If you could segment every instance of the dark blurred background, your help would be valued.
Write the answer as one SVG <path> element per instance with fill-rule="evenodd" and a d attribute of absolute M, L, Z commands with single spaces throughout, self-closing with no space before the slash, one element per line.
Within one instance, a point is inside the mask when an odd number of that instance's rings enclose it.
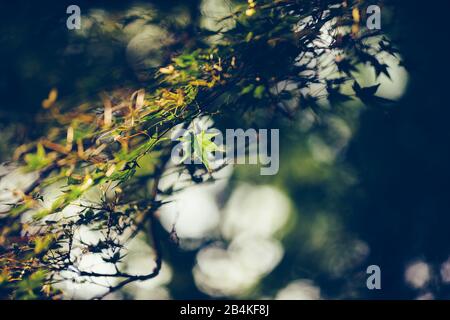
<path fill-rule="evenodd" d="M 334 111 L 319 125 L 308 124 L 309 114 L 302 114 L 297 123 L 280 121 L 282 149 L 280 173 L 275 177 L 261 179 L 245 168 L 235 170 L 223 192 L 216 225 L 196 238 L 188 234 L 181 249 L 166 244 L 165 260 L 171 271 L 166 281 L 154 286 L 165 287 L 161 295 L 141 295 L 138 288 L 125 293 L 130 298 L 165 297 L 176 298 L 240 297 L 249 298 L 365 298 L 382 299 L 449 298 L 450 270 L 450 148 L 448 75 L 448 19 L 450 3 L 443 1 L 414 2 L 390 1 L 390 14 L 396 18 L 383 31 L 399 48 L 408 79 L 404 94 L 390 109 L 349 106 L 349 110 Z M 78 1 L 85 22 L 90 21 L 91 27 L 69 32 L 65 24 L 69 2 L 17 1 L 0 4 L 0 135 L 0 158 L 7 161 L 17 145 L 41 134 L 41 128 L 35 124 L 35 116 L 42 110 L 41 102 L 53 87 L 58 89 L 58 97 L 75 105 L 97 95 L 99 91 L 125 86 L 139 86 L 151 79 L 151 70 L 169 60 L 161 48 L 170 48 L 174 53 L 188 43 L 194 46 L 197 28 L 211 26 L 210 17 L 227 11 L 231 4 L 225 1 L 165 1 L 146 2 L 122 1 Z M 274 232 L 256 232 L 255 241 L 267 243 L 267 247 L 242 247 L 237 229 L 249 210 L 258 211 L 262 208 L 238 199 L 250 189 L 255 203 L 264 198 L 277 198 L 273 216 L 282 215 L 286 221 Z M 372 264 L 381 266 L 382 290 L 367 290 L 366 285 L 366 267 Z M 243 255 L 246 250 L 275 261 L 259 271 L 257 261 L 246 261 L 252 254 Z M 229 258 L 243 256 L 244 261 L 237 262 Z M 207 8 L 220 8 L 211 14 Z M 235 274 L 224 272 L 234 268 Z M 287 203 L 288 209 L 279 209 Z"/>

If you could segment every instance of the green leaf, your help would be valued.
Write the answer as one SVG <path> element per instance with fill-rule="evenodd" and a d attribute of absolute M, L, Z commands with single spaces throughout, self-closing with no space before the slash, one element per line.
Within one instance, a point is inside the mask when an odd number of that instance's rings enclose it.
<path fill-rule="evenodd" d="M 53 160 L 51 158 L 47 157 L 44 147 L 40 143 L 37 145 L 37 149 L 35 154 L 26 154 L 24 158 L 25 161 L 27 165 L 26 168 L 29 171 L 35 171 L 43 168 L 50 164 Z"/>
<path fill-rule="evenodd" d="M 208 157 L 210 155 L 214 152 L 224 152 L 223 146 L 219 146 L 212 140 L 218 133 L 207 133 L 204 129 L 198 134 L 193 134 L 191 131 L 188 138 L 182 137 L 178 140 L 189 144 L 189 147 L 184 149 L 186 153 L 183 157 L 180 162 L 184 162 L 188 158 L 197 159 L 201 161 L 209 171 L 210 167 Z"/>
<path fill-rule="evenodd" d="M 256 87 L 253 94 L 254 98 L 258 99 L 262 99 L 265 91 L 265 87 L 264 85 L 260 85 Z"/>
<path fill-rule="evenodd" d="M 253 91 L 254 89 L 254 84 L 250 84 L 248 85 L 241 90 L 240 94 L 243 95 L 247 94 Z"/>

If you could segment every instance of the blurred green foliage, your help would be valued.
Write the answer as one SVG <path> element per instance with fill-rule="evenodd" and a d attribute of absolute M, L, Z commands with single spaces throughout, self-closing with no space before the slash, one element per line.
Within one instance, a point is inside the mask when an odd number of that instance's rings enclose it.
<path fill-rule="evenodd" d="M 164 193 L 156 187 L 167 160 L 170 144 L 164 133 L 179 124 L 187 124 L 199 116 L 210 115 L 219 129 L 240 127 L 281 128 L 281 171 L 276 177 L 260 177 L 249 167 L 237 168 L 224 197 L 241 181 L 274 185 L 288 195 L 294 206 L 289 227 L 279 232 L 284 248 L 283 258 L 276 268 L 243 296 L 253 298 L 272 296 L 295 279 L 312 279 L 326 298 L 413 298 L 428 291 L 438 298 L 448 297 L 448 289 L 439 280 L 416 291 L 404 283 L 404 268 L 415 259 L 423 259 L 431 264 L 438 279 L 440 266 L 449 256 L 447 222 L 448 135 L 445 124 L 446 78 L 445 50 L 439 49 L 445 24 L 446 4 L 415 6 L 386 1 L 387 12 L 397 18 L 384 20 L 381 37 L 362 28 L 355 33 L 352 8 L 365 8 L 360 2 L 349 1 L 342 7 L 340 1 L 283 1 L 237 2 L 237 10 L 219 30 L 203 29 L 201 1 L 187 1 L 153 1 L 150 7 L 141 3 L 79 1 L 79 5 L 92 25 L 78 34 L 65 29 L 65 1 L 49 4 L 18 1 L 1 5 L 0 65 L 1 129 L 5 134 L 0 147 L 3 160 L 11 158 L 17 146 L 22 145 L 17 157 L 29 171 L 40 171 L 36 182 L 0 219 L 0 296 L 27 299 L 61 297 L 50 285 L 57 273 L 75 267 L 70 253 L 74 240 L 74 230 L 83 226 L 105 232 L 97 244 L 78 244 L 87 252 L 103 254 L 102 260 L 118 267 L 126 255 L 126 243 L 119 240 L 131 229 L 134 237 L 141 230 L 156 250 L 156 268 L 142 278 L 118 270 L 117 275 L 124 280 L 114 290 L 118 290 L 130 282 L 154 278 L 163 259 L 172 269 L 172 279 L 168 286 L 172 298 L 209 298 L 208 293 L 197 288 L 192 272 L 200 247 L 190 250 L 175 246 L 176 232 L 170 234 L 156 222 L 155 213 L 164 204 L 156 196 Z M 384 52 L 394 56 L 399 51 L 410 74 L 409 89 L 400 101 L 394 102 L 378 96 L 379 84 L 365 80 L 360 69 L 370 69 L 378 79 L 391 77 L 388 66 L 379 57 Z M 101 201 L 69 218 L 57 215 L 93 187 L 112 183 L 114 192 L 101 191 Z M 365 267 L 371 264 L 380 265 L 383 273 L 382 292 L 368 291 L 365 285 Z M 341 54 L 329 62 L 330 50 L 316 47 L 326 22 L 341 30 L 328 45 Z M 41 207 L 41 189 L 60 182 L 62 193 L 49 207 Z M 183 167 L 194 182 L 210 181 L 204 165 Z M 39 229 L 38 233 L 28 233 L 17 218 L 34 208 L 34 220 L 28 224 Z M 293 31 L 304 17 L 312 17 L 298 32 Z M 321 85 L 322 93 L 312 95 L 314 85 Z M 142 160 L 151 157 L 153 163 L 146 167 Z M 391 47 L 389 38 L 393 38 L 400 50 Z M 134 29 L 148 31 L 143 39 Z M 57 97 L 51 98 L 51 88 L 57 88 Z M 136 47 L 136 43 L 151 43 L 149 47 Z M 101 276 L 82 272 L 75 269 L 82 276 Z M 141 98 L 139 88 L 145 88 L 145 96 Z M 111 121 L 107 121 L 106 112 L 111 112 Z"/>

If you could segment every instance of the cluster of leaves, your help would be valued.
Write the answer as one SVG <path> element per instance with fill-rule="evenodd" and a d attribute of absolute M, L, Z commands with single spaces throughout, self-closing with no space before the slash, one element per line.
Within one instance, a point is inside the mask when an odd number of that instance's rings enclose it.
<path fill-rule="evenodd" d="M 365 1 L 341 1 L 261 0 L 250 1 L 228 17 L 235 25 L 232 29 L 217 31 L 221 39 L 208 47 L 174 55 L 170 64 L 161 67 L 148 87 L 136 91 L 124 89 L 102 94 L 101 103 L 85 104 L 63 114 L 57 99 L 45 99 L 46 114 L 44 119 L 50 128 L 47 135 L 35 143 L 19 147 L 14 157 L 29 171 L 38 173 L 36 180 L 20 194 L 20 199 L 1 215 L 0 242 L 0 291 L 3 296 L 32 298 L 56 295 L 50 284 L 61 279 L 61 271 L 69 271 L 80 277 L 109 277 L 121 280 L 107 292 L 118 290 L 128 283 L 157 276 L 163 258 L 153 229 L 157 222 L 157 211 L 164 203 L 157 185 L 168 163 L 173 145 L 168 133 L 177 126 L 186 126 L 199 116 L 244 115 L 256 110 L 264 113 L 268 120 L 279 114 L 292 118 L 297 108 L 292 109 L 287 103 L 299 98 L 303 107 L 319 111 L 319 99 L 328 99 L 332 105 L 357 97 L 367 103 L 374 102 L 377 87 L 363 88 L 355 81 L 356 65 L 370 64 L 378 75 L 389 75 L 387 67 L 378 57 L 383 52 L 395 54 L 387 39 L 381 37 L 374 31 L 366 30 L 355 19 L 355 12 L 363 12 Z M 156 267 L 144 275 L 131 275 L 120 269 L 129 241 L 142 231 L 149 236 L 155 249 Z M 79 258 L 74 249 L 82 254 L 90 253 L 100 254 L 103 260 L 115 266 L 116 274 L 100 274 L 78 269 Z M 210 169 L 201 151 L 196 153 L 204 165 L 179 165 L 178 170 L 187 171 L 196 183 L 211 178 Z M 42 193 L 46 187 L 60 184 L 62 193 L 49 205 L 43 206 Z M 77 235 L 82 227 L 99 233 L 98 243 L 84 243 Z M 93 189 L 101 193 L 101 201 L 89 204 L 84 196 Z M 33 216 L 26 224 L 19 222 L 24 213 Z M 70 205 L 79 207 L 77 214 L 68 214 Z M 347 86 L 355 89 L 349 93 L 342 90 Z"/>

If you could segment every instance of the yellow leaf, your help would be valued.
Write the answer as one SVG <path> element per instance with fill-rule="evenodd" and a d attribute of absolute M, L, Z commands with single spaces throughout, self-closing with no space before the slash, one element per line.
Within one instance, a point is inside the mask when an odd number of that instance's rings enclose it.
<path fill-rule="evenodd" d="M 209 87 L 209 83 L 207 81 L 203 80 L 195 80 L 190 82 L 191 85 L 200 86 L 205 86 Z"/>
<path fill-rule="evenodd" d="M 133 98 L 135 94 L 136 95 L 135 110 L 139 110 L 140 109 L 144 106 L 145 100 L 145 90 L 143 89 L 141 89 L 139 90 L 133 94 Z"/>
<path fill-rule="evenodd" d="M 44 251 L 48 248 L 52 241 L 53 241 L 54 237 L 53 235 L 45 235 L 47 236 L 37 237 L 35 240 L 35 246 L 34 250 L 35 254 L 38 254 Z"/>
<path fill-rule="evenodd" d="M 256 12 L 256 10 L 254 8 L 250 8 L 246 10 L 245 13 L 247 16 L 251 16 L 255 14 Z"/>
<path fill-rule="evenodd" d="M 110 177 L 114 172 L 116 168 L 117 167 L 113 164 L 107 171 L 105 174 L 106 177 Z"/>
<path fill-rule="evenodd" d="M 49 93 L 48 98 L 42 101 L 42 107 L 46 109 L 50 108 L 55 102 L 56 101 L 58 96 L 58 92 L 57 89 L 53 88 Z"/>
<path fill-rule="evenodd" d="M 163 67 L 159 69 L 159 72 L 163 74 L 171 74 L 173 73 L 175 69 L 174 69 L 173 65 L 169 65 L 168 67 Z"/>
<path fill-rule="evenodd" d="M 352 34 L 355 35 L 359 32 L 359 25 L 357 24 L 353 24 L 352 27 Z"/>
<path fill-rule="evenodd" d="M 108 96 L 104 93 L 102 93 L 102 98 L 104 106 L 104 126 L 105 128 L 109 128 L 111 126 L 112 122 L 112 103 Z"/>
<path fill-rule="evenodd" d="M 355 23 L 359 24 L 360 22 L 360 12 L 358 8 L 353 8 L 352 12 L 352 16 Z"/>
<path fill-rule="evenodd" d="M 70 151 L 71 151 L 72 147 L 72 145 L 74 137 L 74 130 L 72 126 L 69 126 L 67 130 L 66 147 L 67 150 Z"/>

